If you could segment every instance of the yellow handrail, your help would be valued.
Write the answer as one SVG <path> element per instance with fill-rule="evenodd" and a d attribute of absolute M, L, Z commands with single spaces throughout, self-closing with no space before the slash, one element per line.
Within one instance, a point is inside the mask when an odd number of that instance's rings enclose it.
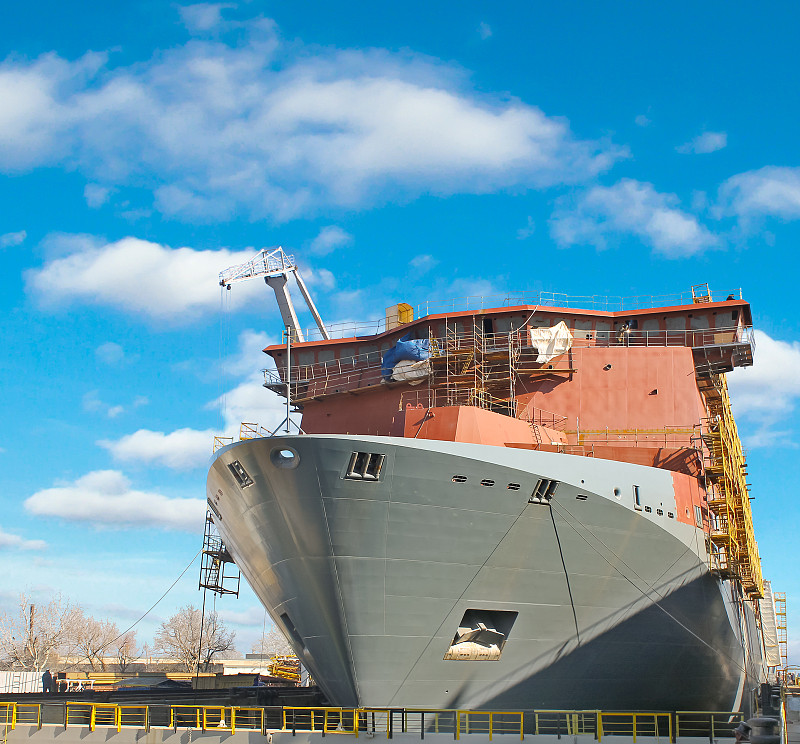
<path fill-rule="evenodd" d="M 399 715 L 403 731 L 449 733 L 458 741 L 462 734 L 487 734 L 491 742 L 496 735 L 518 735 L 524 739 L 526 721 L 532 722 L 532 733 L 539 735 L 592 735 L 600 743 L 604 736 L 631 736 L 634 742 L 642 738 L 668 738 L 671 742 L 680 736 L 716 737 L 723 732 L 729 734 L 744 715 L 740 712 L 719 711 L 631 712 L 591 710 L 538 710 L 526 713 L 522 711 L 439 709 L 347 708 L 327 706 L 285 706 L 282 711 L 282 730 L 318 731 L 327 734 L 343 733 L 359 737 L 359 733 L 384 730 L 387 738 L 391 737 Z M 264 730 L 265 712 L 262 707 L 171 705 L 169 727 L 176 728 L 180 726 L 214 731 Z M 114 728 L 119 732 L 123 726 L 149 728 L 149 706 L 67 701 L 65 722 L 67 726 L 88 726 L 91 732 L 100 727 Z M 0 723 L 12 731 L 18 722 L 40 725 L 42 705 L 0 701 Z"/>

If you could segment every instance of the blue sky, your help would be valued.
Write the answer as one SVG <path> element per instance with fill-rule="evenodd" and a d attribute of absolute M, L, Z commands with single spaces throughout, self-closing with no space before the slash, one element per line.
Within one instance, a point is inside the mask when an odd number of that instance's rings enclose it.
<path fill-rule="evenodd" d="M 261 347 L 279 336 L 280 321 L 271 295 L 261 283 L 242 284 L 221 298 L 216 274 L 267 246 L 280 244 L 297 255 L 321 311 L 328 322 L 379 318 L 388 304 L 546 290 L 578 295 L 675 294 L 706 280 L 720 293 L 743 287 L 758 329 L 755 367 L 731 375 L 731 389 L 748 453 L 757 533 L 766 577 L 789 595 L 790 638 L 800 625 L 800 582 L 794 569 L 799 511 L 794 491 L 800 387 L 800 315 L 794 311 L 800 211 L 796 34 L 800 12 L 794 4 L 652 3 L 235 3 L 188 5 L 161 2 L 68 4 L 33 0 L 4 9 L 0 40 L 0 260 L 3 270 L 2 429 L 0 433 L 0 546 L 8 578 L 0 586 L 0 602 L 7 607 L 21 589 L 42 595 L 58 590 L 125 628 L 173 582 L 200 547 L 206 470 L 214 434 L 230 433 L 243 419 L 270 425 L 281 420 L 280 402 L 260 386 Z M 217 602 L 246 652 L 260 633 L 265 615 L 247 590 L 240 599 Z M 142 642 L 179 605 L 199 601 L 196 565 L 138 629 Z"/>

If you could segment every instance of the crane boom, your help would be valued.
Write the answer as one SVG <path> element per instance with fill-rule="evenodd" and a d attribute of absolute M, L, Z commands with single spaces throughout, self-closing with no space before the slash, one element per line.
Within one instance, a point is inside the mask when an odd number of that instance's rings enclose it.
<path fill-rule="evenodd" d="M 249 279 L 261 277 L 276 276 L 296 271 L 297 267 L 293 255 L 286 254 L 280 246 L 274 249 L 263 249 L 251 260 L 243 264 L 226 269 L 219 274 L 221 286 L 227 287 L 233 283 Z"/>
<path fill-rule="evenodd" d="M 268 286 L 273 288 L 285 327 L 293 333 L 299 342 L 304 340 L 287 286 L 289 274 L 293 274 L 302 294 L 323 338 L 329 340 L 329 334 L 301 276 L 293 255 L 286 254 L 280 246 L 273 249 L 263 249 L 251 260 L 243 264 L 226 269 L 219 274 L 221 286 L 230 289 L 232 284 L 241 281 L 263 277 Z"/>

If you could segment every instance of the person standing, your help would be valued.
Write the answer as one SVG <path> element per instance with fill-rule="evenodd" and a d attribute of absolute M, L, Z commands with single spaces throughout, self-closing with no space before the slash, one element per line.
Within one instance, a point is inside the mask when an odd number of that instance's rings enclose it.
<path fill-rule="evenodd" d="M 42 676 L 42 685 L 44 693 L 53 693 L 53 678 L 49 669 L 47 669 Z"/>

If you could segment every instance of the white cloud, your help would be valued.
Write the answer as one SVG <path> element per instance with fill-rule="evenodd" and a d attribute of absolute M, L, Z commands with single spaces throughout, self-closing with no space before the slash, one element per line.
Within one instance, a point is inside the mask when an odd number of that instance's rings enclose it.
<path fill-rule="evenodd" d="M 641 127 L 645 127 L 649 126 L 652 122 L 646 115 L 642 114 L 636 116 L 634 121 L 637 126 Z"/>
<path fill-rule="evenodd" d="M 265 611 L 263 607 L 251 606 L 242 610 L 237 610 L 225 608 L 220 610 L 220 615 L 225 622 L 238 625 L 251 626 L 262 628 L 265 621 Z M 267 617 L 266 619 L 267 625 L 271 625 L 271 620 Z"/>
<path fill-rule="evenodd" d="M 421 194 L 480 193 L 516 186 L 537 187 L 584 180 L 608 168 L 627 151 L 607 144 L 575 139 L 567 123 L 521 101 L 483 95 L 469 85 L 466 75 L 453 67 L 405 52 L 306 49 L 300 43 L 281 44 L 272 21 L 258 19 L 248 22 L 237 45 L 195 40 L 129 66 L 108 67 L 104 55 L 89 54 L 73 63 L 50 53 L 31 62 L 12 59 L 0 64 L 0 172 L 17 172 L 65 162 L 105 188 L 128 186 L 154 191 L 156 206 L 169 215 L 204 221 L 245 214 L 284 220 L 332 206 L 354 208 L 399 197 L 413 198 Z M 217 22 L 222 4 L 184 7 L 184 20 L 201 28 Z M 86 197 L 97 204 L 102 194 L 89 190 Z"/>
<path fill-rule="evenodd" d="M 86 392 L 82 399 L 82 406 L 84 411 L 89 412 L 95 412 L 108 407 L 99 399 L 99 394 L 97 390 Z"/>
<path fill-rule="evenodd" d="M 332 252 L 337 248 L 352 244 L 354 237 L 338 226 L 331 225 L 322 228 L 317 236 L 312 240 L 310 248 L 311 252 L 317 255 L 324 256 Z"/>
<path fill-rule="evenodd" d="M 704 132 L 688 142 L 675 148 L 678 152 L 684 154 L 705 154 L 717 151 L 726 147 L 727 143 L 727 134 L 724 132 Z"/>
<path fill-rule="evenodd" d="M 117 364 L 123 360 L 125 356 L 124 350 L 119 344 L 112 342 L 106 342 L 95 349 L 95 355 L 98 360 L 106 364 L 112 365 Z"/>
<path fill-rule="evenodd" d="M 249 377 L 221 396 L 208 404 L 209 408 L 219 409 L 223 417 L 225 433 L 229 436 L 238 436 L 241 422 L 246 422 L 258 425 L 272 432 L 286 416 L 285 399 L 280 397 L 275 393 L 263 387 L 264 380 L 263 372 L 252 372 Z"/>
<path fill-rule="evenodd" d="M 8 549 L 31 550 L 44 550 L 47 546 L 46 542 L 42 540 L 27 540 L 18 535 L 7 532 L 0 528 L 0 550 Z"/>
<path fill-rule="evenodd" d="M 580 196 L 576 207 L 571 207 L 565 199 L 561 201 L 550 223 L 552 236 L 562 245 L 591 244 L 601 248 L 606 247 L 608 236 L 629 234 L 637 237 L 657 251 L 671 257 L 691 255 L 718 244 L 718 239 L 696 220 L 694 216 L 678 209 L 678 199 L 675 195 L 658 193 L 651 184 L 624 178 L 612 187 L 595 186 Z"/>
<path fill-rule="evenodd" d="M 188 30 L 193 33 L 203 32 L 211 30 L 219 26 L 223 23 L 222 10 L 235 7 L 233 4 L 211 3 L 200 3 L 178 8 L 182 21 Z"/>
<path fill-rule="evenodd" d="M 763 332 L 756 330 L 755 338 L 754 365 L 748 368 L 737 368 L 727 376 L 731 394 L 732 404 L 737 415 L 761 416 L 767 414 L 778 417 L 792 410 L 795 402 L 800 396 L 800 342 L 787 342 L 774 339 Z"/>
<path fill-rule="evenodd" d="M 526 226 L 517 230 L 517 239 L 524 240 L 532 236 L 535 232 L 535 223 L 532 217 L 528 215 Z"/>
<path fill-rule="evenodd" d="M 492 36 L 492 30 L 490 26 L 486 22 L 481 22 L 478 27 L 478 33 L 481 39 L 485 40 Z"/>
<path fill-rule="evenodd" d="M 238 436 L 241 422 L 245 422 L 258 424 L 269 430 L 274 429 L 285 416 L 285 400 L 263 386 L 264 378 L 263 370 L 267 368 L 274 369 L 274 361 L 262 351 L 278 341 L 265 333 L 247 330 L 239 334 L 237 352 L 223 362 L 223 377 L 230 375 L 241 380 L 218 398 L 209 402 L 206 407 L 219 410 L 223 418 L 225 435 Z"/>
<path fill-rule="evenodd" d="M 89 112 L 81 112 L 80 97 L 89 81 L 106 62 L 105 55 L 90 53 L 72 63 L 49 52 L 30 63 L 8 59 L 0 64 L 0 98 L 3 102 L 0 112 L 0 170 L 13 173 L 27 170 L 38 165 L 60 160 L 74 150 L 78 144 L 75 129 Z"/>
<path fill-rule="evenodd" d="M 23 243 L 27 236 L 27 232 L 24 230 L 7 233 L 0 236 L 0 248 L 3 248 L 17 246 Z"/>
<path fill-rule="evenodd" d="M 409 263 L 415 269 L 417 274 L 422 274 L 428 271 L 437 265 L 439 262 L 435 257 L 429 254 L 420 254 L 412 258 Z"/>
<path fill-rule="evenodd" d="M 201 314 L 217 311 L 220 306 L 219 272 L 231 266 L 250 260 L 256 251 L 235 252 L 228 250 L 196 250 L 186 247 L 174 248 L 131 237 L 108 243 L 89 236 L 57 236 L 49 242 L 70 252 L 48 260 L 42 268 L 28 271 L 25 278 L 28 289 L 34 293 L 42 305 L 61 306 L 76 302 L 103 305 L 163 322 L 180 323 L 189 321 Z M 266 295 L 263 282 L 247 282 L 237 285 L 231 293 L 231 306 L 235 308 Z"/>
<path fill-rule="evenodd" d="M 762 216 L 773 216 L 787 220 L 800 219 L 800 168 L 768 166 L 760 169 L 737 174 L 723 183 L 719 190 L 720 211 L 724 214 L 737 216 L 745 221 Z"/>
<path fill-rule="evenodd" d="M 91 413 L 101 413 L 110 418 L 116 418 L 127 410 L 125 406 L 118 404 L 112 405 L 106 402 L 101 399 L 97 390 L 91 390 L 84 394 L 82 398 L 82 407 L 84 411 Z M 150 402 L 146 396 L 137 396 L 129 406 L 135 409 Z"/>
<path fill-rule="evenodd" d="M 205 465 L 211 455 L 215 432 L 210 430 L 202 431 L 184 428 L 168 433 L 143 429 L 114 441 L 108 440 L 101 440 L 96 443 L 111 453 L 115 460 L 123 462 L 137 462 L 149 464 L 161 465 L 177 470 L 187 470 Z"/>
<path fill-rule="evenodd" d="M 113 189 L 99 184 L 89 183 L 84 188 L 84 197 L 89 207 L 95 209 L 100 207 L 107 202 Z"/>
<path fill-rule="evenodd" d="M 285 402 L 274 393 L 263 387 L 264 379 L 262 369 L 273 366 L 272 360 L 261 351 L 276 341 L 265 333 L 246 330 L 239 335 L 237 352 L 223 361 L 221 373 L 224 378 L 237 378 L 232 387 L 218 398 L 209 402 L 206 408 L 219 410 L 223 420 L 222 431 L 184 428 L 168 433 L 143 429 L 115 440 L 99 440 L 96 444 L 108 450 L 117 461 L 163 466 L 177 470 L 186 470 L 204 466 L 211 455 L 215 435 L 239 437 L 241 422 L 253 423 L 272 431 L 285 416 Z"/>
<path fill-rule="evenodd" d="M 73 483 L 42 490 L 34 494 L 23 503 L 27 511 L 38 516 L 55 517 L 75 522 L 84 522 L 100 526 L 160 528 L 197 532 L 201 531 L 206 507 L 205 500 L 197 499 L 169 498 L 158 493 L 132 490 L 129 481 L 119 470 L 92 471 L 79 478 Z"/>

